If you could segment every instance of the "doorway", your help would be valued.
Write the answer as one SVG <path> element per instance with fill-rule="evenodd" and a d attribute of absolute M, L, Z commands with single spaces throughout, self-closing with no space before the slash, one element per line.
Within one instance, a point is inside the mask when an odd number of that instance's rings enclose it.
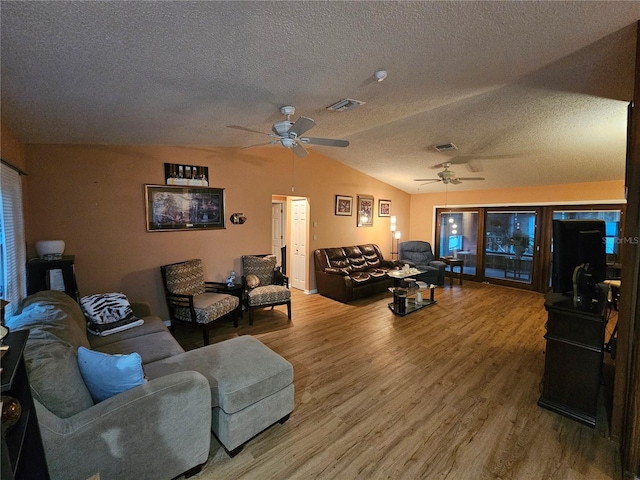
<path fill-rule="evenodd" d="M 282 257 L 283 249 L 286 244 L 286 202 L 281 200 L 272 200 L 272 228 L 271 253 L 276 256 L 277 261 L 276 264 L 282 267 L 282 272 L 286 275 L 286 258 Z"/>
<path fill-rule="evenodd" d="M 291 247 L 289 255 L 291 261 L 290 278 L 291 287 L 306 291 L 307 263 L 307 223 L 308 203 L 306 198 L 293 198 L 291 202 Z"/>

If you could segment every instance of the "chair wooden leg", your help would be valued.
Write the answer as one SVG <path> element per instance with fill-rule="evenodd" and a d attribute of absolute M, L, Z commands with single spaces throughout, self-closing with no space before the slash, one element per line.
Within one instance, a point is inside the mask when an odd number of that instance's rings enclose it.
<path fill-rule="evenodd" d="M 248 307 L 249 313 L 249 323 L 252 327 L 253 323 L 253 309 L 250 307 Z"/>
<path fill-rule="evenodd" d="M 291 320 L 291 301 L 287 302 L 287 307 L 288 319 Z"/>
<path fill-rule="evenodd" d="M 204 346 L 209 345 L 209 328 L 208 330 L 209 325 L 207 324 L 203 324 L 202 328 L 203 338 L 203 344 L 206 345 Z"/>

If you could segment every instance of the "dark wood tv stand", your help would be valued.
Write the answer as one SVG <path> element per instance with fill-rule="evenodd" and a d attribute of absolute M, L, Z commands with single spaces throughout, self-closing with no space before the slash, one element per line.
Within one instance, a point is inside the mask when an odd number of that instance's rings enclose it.
<path fill-rule="evenodd" d="M 604 353 L 606 318 L 606 301 L 599 302 L 594 311 L 587 311 L 573 306 L 573 298 L 559 294 L 547 294 L 545 298 L 545 308 L 548 312 L 545 337 L 546 341 L 545 367 L 541 395 L 538 401 L 538 405 L 592 427 L 596 425 L 597 408 Z"/>

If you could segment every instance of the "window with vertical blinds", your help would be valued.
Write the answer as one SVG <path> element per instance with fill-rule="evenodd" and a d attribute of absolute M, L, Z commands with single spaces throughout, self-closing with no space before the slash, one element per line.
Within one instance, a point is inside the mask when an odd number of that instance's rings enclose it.
<path fill-rule="evenodd" d="M 5 310 L 7 315 L 11 315 L 18 306 L 20 302 L 26 295 L 26 256 L 21 182 L 20 175 L 15 169 L 2 163 L 0 169 L 1 208 L 0 213 L 0 296 L 10 303 Z"/>

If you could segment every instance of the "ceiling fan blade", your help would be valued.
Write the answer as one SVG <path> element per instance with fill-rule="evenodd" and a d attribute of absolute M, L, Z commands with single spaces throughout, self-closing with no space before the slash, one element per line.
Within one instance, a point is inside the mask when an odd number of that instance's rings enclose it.
<path fill-rule="evenodd" d="M 343 140 L 332 139 L 309 137 L 301 137 L 297 140 L 301 143 L 306 144 L 322 145 L 326 146 L 345 147 L 349 146 L 349 141 Z"/>
<path fill-rule="evenodd" d="M 287 133 L 294 133 L 296 137 L 301 135 L 316 125 L 315 121 L 307 117 L 300 117 L 290 128 Z"/>
<path fill-rule="evenodd" d="M 460 181 L 462 180 L 457 178 L 453 178 L 449 180 L 449 183 L 457 185 L 458 184 L 463 183 Z"/>
<path fill-rule="evenodd" d="M 466 181 L 477 180 L 485 180 L 485 178 L 483 177 L 460 177 L 456 179 L 459 180 Z"/>
<path fill-rule="evenodd" d="M 239 147 L 242 149 L 246 149 L 251 148 L 268 145 L 271 144 L 275 144 L 279 142 L 276 140 L 273 141 L 256 144 L 251 145 L 243 147 Z"/>
<path fill-rule="evenodd" d="M 300 143 L 296 142 L 293 147 L 292 147 L 295 154 L 297 156 L 301 158 L 305 157 L 308 153 Z"/>
<path fill-rule="evenodd" d="M 430 182 L 441 181 L 441 179 L 427 178 L 429 179 L 414 179 L 414 181 L 425 182 Z"/>
<path fill-rule="evenodd" d="M 256 133 L 264 135 L 273 136 L 272 134 L 259 131 L 255 130 L 249 128 L 236 125 L 228 125 L 225 127 L 229 128 L 234 129 Z"/>
<path fill-rule="evenodd" d="M 433 183 L 440 182 L 441 180 L 437 179 L 439 180 L 433 179 L 431 179 L 425 182 L 420 184 L 419 186 L 427 185 Z"/>

